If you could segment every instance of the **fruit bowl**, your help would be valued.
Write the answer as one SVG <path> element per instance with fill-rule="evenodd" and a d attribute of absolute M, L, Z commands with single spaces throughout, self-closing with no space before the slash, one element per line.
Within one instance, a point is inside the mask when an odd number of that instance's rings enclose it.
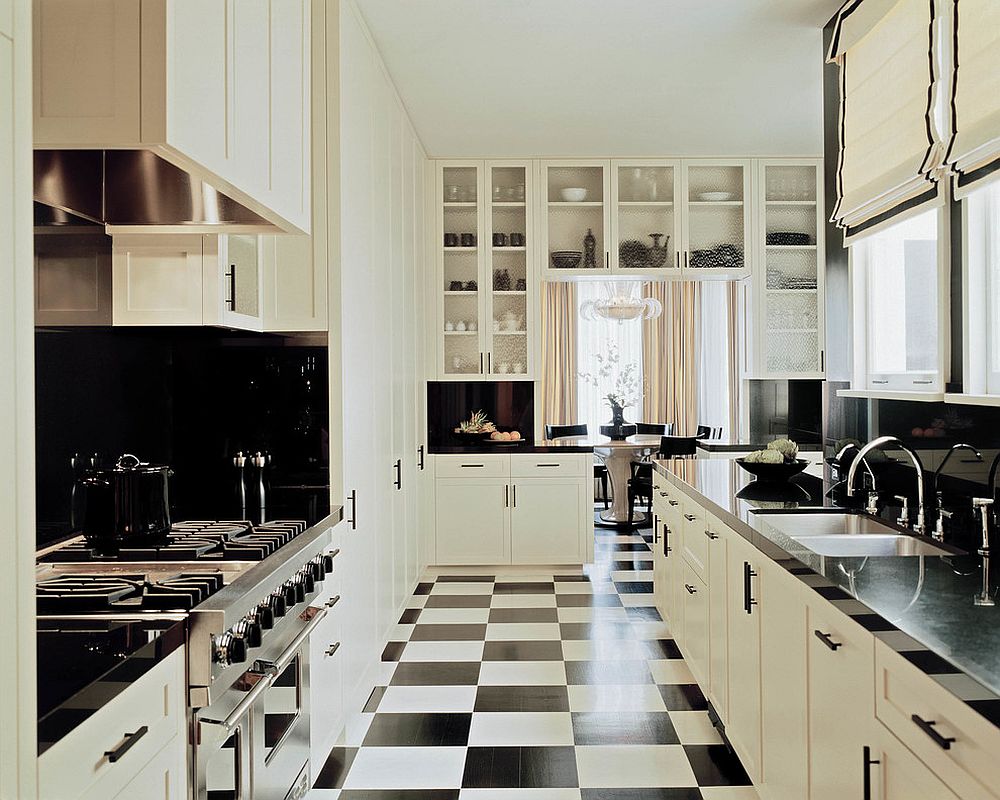
<path fill-rule="evenodd" d="M 780 463 L 747 462 L 742 458 L 736 458 L 736 463 L 747 472 L 753 475 L 759 482 L 776 483 L 786 482 L 791 478 L 800 473 L 807 467 L 809 462 L 804 459 L 797 459 Z"/>

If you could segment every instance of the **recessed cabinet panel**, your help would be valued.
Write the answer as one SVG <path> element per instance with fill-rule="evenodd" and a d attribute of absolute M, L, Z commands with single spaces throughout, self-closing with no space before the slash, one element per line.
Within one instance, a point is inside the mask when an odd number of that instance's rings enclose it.
<path fill-rule="evenodd" d="M 546 479 L 537 478 L 513 482 L 511 486 L 511 562 L 517 564 L 570 564 L 582 562 L 580 529 L 586 501 L 586 488 L 589 484 L 577 479 Z"/>
<path fill-rule="evenodd" d="M 124 236 L 114 238 L 112 264 L 114 319 L 115 325 L 201 325 L 203 320 L 203 242 L 201 236 L 166 235 L 162 236 Z"/>
<path fill-rule="evenodd" d="M 112 325 L 111 266 L 111 254 L 106 245 L 85 237 L 55 235 L 36 237 L 35 260 L 35 325 Z"/>
<path fill-rule="evenodd" d="M 764 602 L 760 558 L 750 546 L 734 537 L 729 544 L 728 567 L 729 624 L 728 629 L 729 677 L 727 732 L 749 775 L 757 783 L 761 778 L 761 660 L 760 621 Z"/>
<path fill-rule="evenodd" d="M 506 479 L 439 479 L 436 483 L 436 563 L 443 565 L 466 565 L 510 563 L 509 515 L 509 486 Z"/>
<path fill-rule="evenodd" d="M 233 85 L 230 98 L 233 122 L 232 135 L 236 172 L 242 185 L 257 186 L 266 192 L 271 189 L 269 116 L 270 110 L 270 83 L 268 55 L 270 51 L 268 0 L 230 0 L 230 36 L 233 70 Z M 261 164 L 269 165 L 262 171 Z"/>

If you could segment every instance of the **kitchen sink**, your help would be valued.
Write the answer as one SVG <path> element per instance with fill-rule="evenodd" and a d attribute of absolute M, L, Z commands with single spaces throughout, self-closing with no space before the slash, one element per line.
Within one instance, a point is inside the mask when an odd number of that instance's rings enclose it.
<path fill-rule="evenodd" d="M 755 520 L 818 555 L 830 557 L 937 556 L 953 554 L 955 549 L 940 546 L 921 538 L 904 534 L 874 518 L 854 513 L 815 509 L 815 511 L 792 512 L 757 511 L 752 514 Z"/>

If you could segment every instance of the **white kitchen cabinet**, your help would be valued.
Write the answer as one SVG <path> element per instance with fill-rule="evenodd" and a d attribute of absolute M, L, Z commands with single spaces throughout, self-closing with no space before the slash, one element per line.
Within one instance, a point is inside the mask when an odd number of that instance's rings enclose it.
<path fill-rule="evenodd" d="M 761 779 L 761 658 L 760 622 L 766 598 L 762 577 L 763 555 L 740 538 L 733 537 L 728 546 L 728 584 L 729 618 L 728 634 L 729 674 L 727 734 L 749 776 L 757 785 Z"/>
<path fill-rule="evenodd" d="M 114 325 L 203 325 L 204 272 L 207 265 L 214 265 L 216 258 L 216 238 L 207 236 L 167 234 L 163 235 L 128 235 L 114 237 L 112 248 L 112 317 Z"/>
<path fill-rule="evenodd" d="M 744 313 L 748 318 L 745 377 L 762 379 L 803 379 L 824 377 L 824 332 L 825 226 L 821 160 L 762 159 L 757 161 L 754 197 L 753 257 L 760 268 L 755 270 L 746 298 Z"/>
<path fill-rule="evenodd" d="M 694 280 L 703 279 L 735 280 L 750 276 L 752 261 L 751 247 L 752 207 L 751 180 L 751 161 L 747 159 L 698 159 L 682 161 L 682 189 L 683 207 L 681 241 L 681 265 L 684 279 Z"/>
<path fill-rule="evenodd" d="M 537 256 L 542 266 L 542 278 L 549 280 L 563 280 L 576 276 L 607 277 L 611 271 L 611 161 L 591 160 L 559 160 L 538 162 L 540 232 Z M 551 254 L 561 251 L 580 254 L 565 266 L 558 266 Z M 586 245 L 588 234 L 593 237 L 592 251 Z"/>
<path fill-rule="evenodd" d="M 436 563 L 441 565 L 458 564 L 501 564 L 510 562 L 510 522 L 509 518 L 510 488 L 507 479 L 475 478 L 438 479 L 436 483 Z"/>
<path fill-rule="evenodd" d="M 861 767 L 868 775 L 871 800 L 958 800 L 959 796 L 889 732 L 880 726 L 874 725 L 869 738 L 872 745 L 862 746 Z"/>
<path fill-rule="evenodd" d="M 728 580 L 727 553 L 729 540 L 736 535 L 711 516 L 707 516 L 705 536 L 709 541 L 708 567 L 709 609 L 709 671 L 706 695 L 724 723 L 728 720 L 728 613 L 728 599 L 727 594 Z"/>
<path fill-rule="evenodd" d="M 69 234 L 54 231 L 51 235 L 36 234 L 34 253 L 35 265 L 35 325 L 57 325 L 106 326 L 112 324 L 112 257 L 103 235 Z"/>
<path fill-rule="evenodd" d="M 185 649 L 179 647 L 38 757 L 39 800 L 61 800 L 111 798 L 180 800 L 187 796 L 187 723 Z M 106 756 L 133 738 L 135 742 L 113 763 Z"/>
<path fill-rule="evenodd" d="M 293 332 L 326 331 L 329 325 L 328 308 L 328 265 L 325 259 L 317 257 L 317 246 L 313 241 L 316 236 L 315 227 L 313 237 L 287 235 L 261 236 L 263 253 L 262 264 L 263 330 L 273 332 Z"/>
<path fill-rule="evenodd" d="M 327 608 L 326 616 L 312 633 L 309 643 L 309 690 L 311 762 L 315 771 L 325 760 L 343 728 L 344 697 L 343 690 L 343 643 L 344 637 L 343 600 L 344 584 L 340 556 L 343 549 L 344 525 L 334 529 L 334 538 L 330 552 L 336 553 L 333 573 L 326 576 L 322 585 L 322 593 L 312 604 Z"/>
<path fill-rule="evenodd" d="M 13 0 L 0 0 L 0 34 L 12 39 L 14 34 L 13 23 Z"/>
<path fill-rule="evenodd" d="M 704 686 L 708 684 L 710 639 L 709 592 L 707 585 L 687 561 L 682 561 L 680 575 L 682 582 L 683 624 L 684 628 L 683 637 L 685 656 L 693 674 L 700 685 Z"/>
<path fill-rule="evenodd" d="M 676 159 L 642 160 L 614 159 L 611 163 L 611 228 L 610 267 L 613 274 L 644 279 L 681 278 L 680 244 L 682 211 L 681 174 L 681 161 Z"/>
<path fill-rule="evenodd" d="M 218 258 L 216 264 L 206 260 L 205 291 L 205 321 L 238 329 L 263 330 L 263 250 L 262 237 L 255 235 L 227 235 L 218 237 Z"/>
<path fill-rule="evenodd" d="M 294 0 L 276 5 L 259 0 L 181 0 L 161 4 L 127 0 L 89 0 L 69 4 L 55 0 L 34 0 L 34 140 L 38 148 L 146 148 L 216 187 L 285 231 L 303 233 L 310 231 L 310 0 Z"/>
<path fill-rule="evenodd" d="M 515 564 L 573 564 L 586 562 L 580 532 L 587 521 L 590 494 L 588 482 L 577 478 L 527 478 L 511 480 L 510 540 L 511 544 L 511 562 Z"/>

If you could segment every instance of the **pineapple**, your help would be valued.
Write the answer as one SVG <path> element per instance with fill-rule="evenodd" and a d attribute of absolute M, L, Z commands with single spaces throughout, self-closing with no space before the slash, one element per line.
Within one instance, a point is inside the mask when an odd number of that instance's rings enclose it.
<path fill-rule="evenodd" d="M 468 420 L 461 422 L 455 432 L 466 434 L 476 434 L 491 433 L 496 430 L 495 426 L 488 418 L 484 411 L 479 410 L 473 412 Z"/>

